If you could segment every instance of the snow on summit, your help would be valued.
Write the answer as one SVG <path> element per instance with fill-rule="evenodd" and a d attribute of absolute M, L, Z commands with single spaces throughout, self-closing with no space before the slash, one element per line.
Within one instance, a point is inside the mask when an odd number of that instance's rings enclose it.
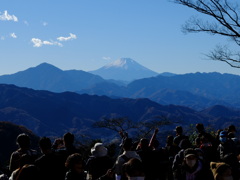
<path fill-rule="evenodd" d="M 137 79 L 155 76 L 159 74 L 141 65 L 132 59 L 130 58 L 121 58 L 100 68 L 94 71 L 89 71 L 92 73 L 100 76 L 104 78 L 105 79 L 110 79 L 126 81 L 131 81 Z"/>
<path fill-rule="evenodd" d="M 129 69 L 128 68 L 128 66 L 131 64 L 133 64 L 137 62 L 133 62 L 135 61 L 129 58 L 122 58 L 120 59 L 119 59 L 103 67 L 108 68 L 114 67 L 119 68 Z"/>

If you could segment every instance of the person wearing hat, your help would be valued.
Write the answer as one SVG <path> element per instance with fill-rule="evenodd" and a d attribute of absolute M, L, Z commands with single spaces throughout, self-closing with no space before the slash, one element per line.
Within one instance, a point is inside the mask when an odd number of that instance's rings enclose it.
<path fill-rule="evenodd" d="M 192 148 L 189 148 L 184 151 L 184 159 L 182 164 L 173 172 L 174 180 L 213 180 L 213 176 L 211 171 L 206 167 L 204 165 L 198 158 L 197 151 Z"/>
<path fill-rule="evenodd" d="M 184 139 L 180 142 L 179 146 L 180 150 L 175 156 L 172 164 L 172 170 L 175 171 L 179 166 L 180 165 L 181 165 L 184 159 L 184 151 L 187 149 L 192 147 L 192 145 L 190 141 L 188 140 L 190 139 Z"/>
<path fill-rule="evenodd" d="M 88 179 L 95 180 L 104 175 L 108 170 L 112 168 L 113 164 L 113 162 L 109 156 L 108 155 L 108 151 L 106 147 L 101 143 L 97 142 L 99 143 L 95 143 L 95 144 L 91 149 L 91 155 L 87 161 L 86 166 L 87 173 Z"/>
<path fill-rule="evenodd" d="M 223 162 L 211 162 L 210 164 L 210 168 L 213 174 L 214 180 L 233 180 L 232 172 L 231 167 L 227 164 Z"/>
<path fill-rule="evenodd" d="M 224 156 L 227 154 L 231 153 L 236 154 L 237 157 L 237 149 L 236 145 L 232 140 L 227 137 L 228 135 L 227 131 L 221 131 L 219 135 L 220 144 L 219 144 L 217 149 L 219 160 L 223 160 Z"/>

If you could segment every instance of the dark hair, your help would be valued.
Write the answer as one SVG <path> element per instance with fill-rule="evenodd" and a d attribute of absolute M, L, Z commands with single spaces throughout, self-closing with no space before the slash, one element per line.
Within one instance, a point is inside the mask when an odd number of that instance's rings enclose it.
<path fill-rule="evenodd" d="M 37 180 L 41 179 L 39 177 L 39 172 L 38 168 L 34 165 L 27 164 L 23 166 L 20 170 L 16 179 L 17 180 Z"/>
<path fill-rule="evenodd" d="M 202 123 L 198 123 L 197 125 L 196 123 L 196 129 L 199 131 L 204 131 L 204 125 Z"/>
<path fill-rule="evenodd" d="M 77 153 L 75 153 L 70 155 L 69 155 L 65 163 L 65 167 L 69 168 L 67 169 L 71 169 L 75 166 L 74 165 L 79 163 L 84 164 L 83 158 L 82 158 L 81 154 Z"/>
<path fill-rule="evenodd" d="M 144 174 L 144 168 L 142 163 L 139 159 L 133 158 L 131 159 L 123 165 L 123 169 L 122 169 L 124 174 L 126 174 L 126 176 L 134 177 L 137 176 L 143 176 Z"/>
<path fill-rule="evenodd" d="M 66 147 L 66 145 L 69 146 L 67 145 L 72 145 L 74 142 L 74 135 L 72 133 L 68 132 L 69 133 L 65 133 L 63 137 L 63 139 Z"/>
<path fill-rule="evenodd" d="M 236 131 L 236 127 L 234 125 L 230 125 L 228 128 L 228 132 L 235 131 Z"/>
<path fill-rule="evenodd" d="M 178 134 L 182 134 L 183 130 L 181 126 L 177 126 L 175 129 L 175 130 Z"/>
<path fill-rule="evenodd" d="M 173 143 L 174 137 L 172 135 L 168 135 L 166 141 L 167 145 L 172 145 Z"/>
<path fill-rule="evenodd" d="M 143 137 L 140 141 L 141 149 L 147 149 L 149 144 L 149 143 L 148 139 L 144 138 Z"/>
<path fill-rule="evenodd" d="M 124 138 L 123 147 L 125 150 L 130 150 L 132 148 L 133 144 L 133 142 L 131 138 L 126 138 L 125 140 Z"/>
<path fill-rule="evenodd" d="M 46 137 L 44 137 L 40 139 L 39 144 L 39 145 L 41 149 L 51 149 L 52 144 L 50 139 Z"/>
<path fill-rule="evenodd" d="M 28 148 L 30 145 L 30 139 L 28 135 L 24 133 L 20 134 L 19 134 L 16 141 L 17 141 L 17 143 L 20 147 L 21 148 Z"/>

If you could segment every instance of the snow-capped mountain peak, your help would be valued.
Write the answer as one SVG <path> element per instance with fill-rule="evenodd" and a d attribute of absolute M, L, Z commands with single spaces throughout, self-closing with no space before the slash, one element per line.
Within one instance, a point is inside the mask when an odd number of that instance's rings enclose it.
<path fill-rule="evenodd" d="M 133 60 L 129 58 L 121 58 L 103 67 L 107 68 L 105 69 L 114 67 L 116 68 L 119 68 L 128 69 L 129 65 L 131 64 L 135 64 L 137 63 Z"/>
<path fill-rule="evenodd" d="M 98 75 L 106 79 L 110 79 L 126 81 L 130 81 L 143 78 L 150 77 L 158 75 L 159 74 L 141 65 L 132 59 L 130 58 L 121 58 L 117 60 L 102 67 L 101 68 L 94 71 L 91 71 L 91 73 Z"/>

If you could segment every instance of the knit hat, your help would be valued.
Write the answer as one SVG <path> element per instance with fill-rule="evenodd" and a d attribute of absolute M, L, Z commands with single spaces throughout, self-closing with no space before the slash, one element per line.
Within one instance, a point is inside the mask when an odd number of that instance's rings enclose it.
<path fill-rule="evenodd" d="M 218 176 L 222 176 L 220 175 L 223 174 L 224 171 L 230 168 L 231 170 L 231 167 L 227 164 L 223 162 L 211 162 L 210 164 L 210 168 L 213 174 L 215 180 L 216 179 L 217 179 Z"/>
<path fill-rule="evenodd" d="M 197 157 L 197 153 L 196 150 L 193 149 L 193 148 L 189 148 L 185 150 L 184 153 L 184 157 L 194 156 Z"/>
<path fill-rule="evenodd" d="M 95 143 L 94 147 L 92 149 L 91 147 L 91 152 L 93 156 L 97 157 L 101 157 L 106 156 L 108 152 L 107 148 L 104 147 L 102 143 Z"/>

